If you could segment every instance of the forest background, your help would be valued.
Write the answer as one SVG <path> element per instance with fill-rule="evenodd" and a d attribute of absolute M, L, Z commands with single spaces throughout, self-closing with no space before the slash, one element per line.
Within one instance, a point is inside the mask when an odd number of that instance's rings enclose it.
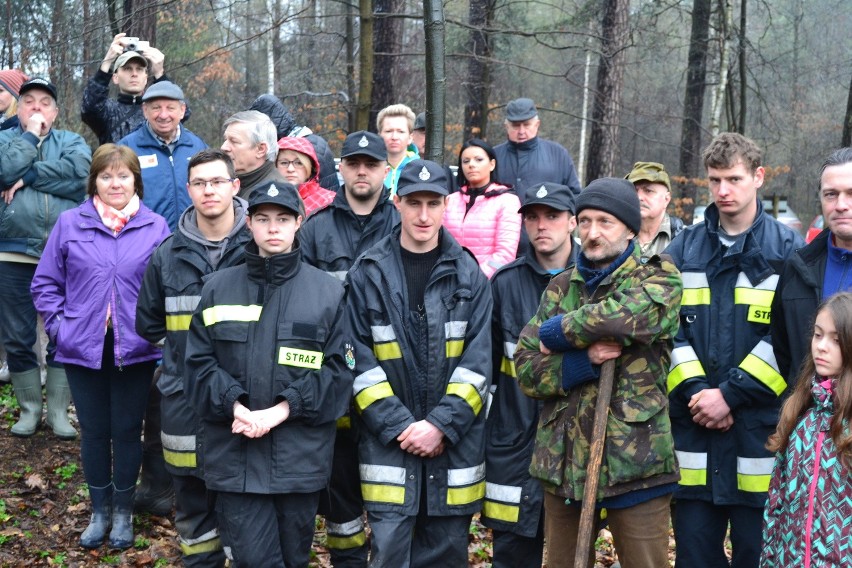
<path fill-rule="evenodd" d="M 122 31 L 149 41 L 166 55 L 166 73 L 185 90 L 193 112 L 188 127 L 211 145 L 219 145 L 223 119 L 248 107 L 256 96 L 270 91 L 285 101 L 299 121 L 327 139 L 337 154 L 347 132 L 362 128 L 375 129 L 375 113 L 385 105 L 401 101 L 420 113 L 430 104 L 430 156 L 453 164 L 462 141 L 477 135 L 495 144 L 504 140 L 503 111 L 508 100 L 523 96 L 535 99 L 542 121 L 540 135 L 565 145 L 574 157 L 582 182 L 606 175 L 623 176 L 638 160 L 663 162 L 676 179 L 676 212 L 690 218 L 693 206 L 708 201 L 699 152 L 715 132 L 733 129 L 753 138 L 765 149 L 768 181 L 764 194 L 787 198 L 806 225 L 819 209 L 816 190 L 818 168 L 830 150 L 849 143 L 852 108 L 852 14 L 845 0 L 422 0 L 0 0 L 5 21 L 0 37 L 0 67 L 20 68 L 30 75 L 49 76 L 60 89 L 60 127 L 83 133 L 93 145 L 97 143 L 78 116 L 84 84 L 97 68 L 114 34 Z"/>

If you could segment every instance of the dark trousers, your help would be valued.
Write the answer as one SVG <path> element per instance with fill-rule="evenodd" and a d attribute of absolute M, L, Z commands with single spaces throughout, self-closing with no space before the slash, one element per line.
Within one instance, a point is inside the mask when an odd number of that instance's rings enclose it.
<path fill-rule="evenodd" d="M 544 516 L 542 507 L 542 514 L 538 526 L 538 533 L 533 537 L 522 536 L 509 531 L 493 530 L 493 557 L 492 568 L 541 568 L 543 559 L 544 531 Z"/>
<path fill-rule="evenodd" d="M 142 423 L 151 377 L 155 365 L 154 361 L 125 366 L 120 370 L 114 365 L 113 344 L 113 335 L 111 331 L 106 334 L 101 369 L 93 369 L 71 364 L 64 365 L 81 429 L 81 457 L 86 481 L 90 486 L 103 487 L 113 482 L 117 490 L 125 490 L 135 486 L 141 464 L 142 453 L 141 438 Z"/>
<path fill-rule="evenodd" d="M 321 492 L 319 509 L 319 513 L 325 516 L 327 533 L 327 544 L 333 568 L 366 568 L 368 548 L 363 518 L 364 509 L 360 483 L 357 449 L 357 440 L 352 429 L 337 429 L 336 434 L 331 478 L 327 489 Z"/>
<path fill-rule="evenodd" d="M 678 498 L 675 505 L 674 530 L 676 545 L 676 568 L 757 568 L 761 551 L 763 515 L 763 508 L 740 506 L 718 506 L 706 501 Z M 729 522 L 732 548 L 732 560 L 729 565 L 724 548 L 724 541 Z"/>
<path fill-rule="evenodd" d="M 235 568 L 308 568 L 319 497 L 319 492 L 304 494 L 274 494 L 270 495 L 243 493 L 216 492 L 216 509 L 223 546 L 229 547 Z"/>
<path fill-rule="evenodd" d="M 368 512 L 368 518 L 371 530 L 371 547 L 370 566 L 377 568 L 466 568 L 468 564 L 468 534 L 472 515 L 448 516 L 429 516 L 423 504 L 418 515 L 410 516 L 393 512 Z"/>
<path fill-rule="evenodd" d="M 225 558 L 219 534 L 215 508 L 215 493 L 207 490 L 204 480 L 194 476 L 172 475 L 175 492 L 176 505 L 175 516 L 175 524 L 179 534 L 184 566 L 188 568 L 218 568 L 224 566 Z"/>
<path fill-rule="evenodd" d="M 37 341 L 37 314 L 30 291 L 30 287 L 36 268 L 35 264 L 8 262 L 0 262 L 0 317 L 2 321 L 0 328 L 0 343 L 6 348 L 9 370 L 14 373 L 25 372 L 39 367 L 39 362 L 33 347 Z M 54 348 L 52 342 L 48 345 L 48 362 L 53 365 Z"/>

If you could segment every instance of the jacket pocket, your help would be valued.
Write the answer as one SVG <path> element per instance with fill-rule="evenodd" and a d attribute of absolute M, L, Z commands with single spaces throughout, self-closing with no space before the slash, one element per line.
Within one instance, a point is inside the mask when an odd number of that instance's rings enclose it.
<path fill-rule="evenodd" d="M 610 486 L 676 471 L 670 420 L 667 411 L 667 397 L 660 391 L 651 391 L 640 396 L 614 400 L 608 418 L 604 454 L 607 478 L 606 483 Z"/>
<path fill-rule="evenodd" d="M 324 347 L 329 331 L 322 325 L 313 322 L 297 321 L 281 321 L 278 325 L 275 358 L 275 391 L 279 392 L 288 386 L 292 381 L 305 376 L 312 372 L 318 372 L 321 368 L 324 358 Z"/>
<path fill-rule="evenodd" d="M 560 486 L 563 480 L 566 457 L 566 440 L 569 434 L 569 424 L 574 418 L 567 410 L 567 404 L 562 400 L 545 403 L 540 419 L 539 427 L 537 431 L 532 462 L 530 472 L 532 476 L 554 486 Z"/>
<path fill-rule="evenodd" d="M 226 321 L 214 324 L 210 329 L 210 335 L 214 342 L 217 359 L 222 368 L 241 383 L 245 382 L 247 359 L 247 343 L 249 331 L 249 323 L 236 321 Z"/>

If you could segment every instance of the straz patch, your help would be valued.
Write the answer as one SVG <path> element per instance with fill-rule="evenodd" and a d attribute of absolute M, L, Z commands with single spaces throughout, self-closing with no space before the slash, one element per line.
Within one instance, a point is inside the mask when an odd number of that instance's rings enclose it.
<path fill-rule="evenodd" d="M 323 359 L 323 352 L 304 350 L 286 347 L 279 347 L 278 364 L 320 370 Z"/>
<path fill-rule="evenodd" d="M 771 320 L 771 308 L 766 306 L 750 305 L 748 308 L 748 314 L 747 321 L 760 324 L 770 324 Z"/>

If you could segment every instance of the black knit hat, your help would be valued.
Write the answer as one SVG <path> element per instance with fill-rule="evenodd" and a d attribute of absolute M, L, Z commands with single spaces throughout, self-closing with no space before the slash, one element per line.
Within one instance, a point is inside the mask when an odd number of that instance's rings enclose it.
<path fill-rule="evenodd" d="M 576 200 L 576 214 L 578 215 L 585 209 L 593 209 L 610 213 L 621 221 L 635 234 L 639 233 L 641 225 L 640 203 L 635 188 L 632 183 L 624 179 L 611 177 L 597 179 L 588 184 Z"/>

